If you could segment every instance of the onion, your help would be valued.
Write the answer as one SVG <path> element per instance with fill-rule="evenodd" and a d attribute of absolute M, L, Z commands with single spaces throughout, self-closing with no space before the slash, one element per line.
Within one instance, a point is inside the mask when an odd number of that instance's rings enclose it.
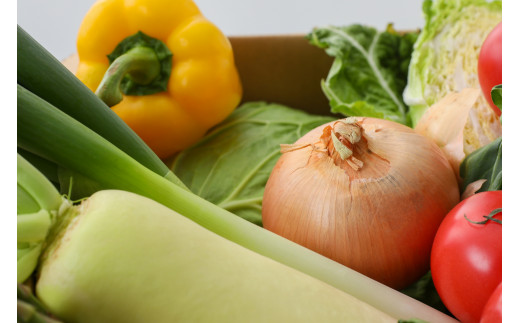
<path fill-rule="evenodd" d="M 420 135 L 410 128 L 394 122 L 375 118 L 352 117 L 331 122 L 316 128 L 305 135 L 292 145 L 282 145 L 282 155 L 275 166 L 266 185 L 263 199 L 262 216 L 264 228 L 328 257 L 391 287 L 398 289 L 408 286 L 428 271 L 430 251 L 435 233 L 443 218 L 460 199 L 457 179 L 448 161 L 440 149 L 432 140 Z"/>
<path fill-rule="evenodd" d="M 502 136 L 502 128 L 498 118 L 490 108 L 492 116 L 484 118 L 483 116 L 477 117 L 475 108 L 479 98 L 482 96 L 480 89 L 472 88 L 466 88 L 458 92 L 450 92 L 440 100 L 428 108 L 423 115 L 414 128 L 415 131 L 433 140 L 441 149 L 445 154 L 461 184 L 463 180 L 459 178 L 459 172 L 460 164 L 468 154 Z"/>

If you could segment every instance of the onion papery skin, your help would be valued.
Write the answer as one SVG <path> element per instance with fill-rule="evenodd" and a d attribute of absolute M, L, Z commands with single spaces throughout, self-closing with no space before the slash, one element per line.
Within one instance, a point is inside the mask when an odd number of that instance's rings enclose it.
<path fill-rule="evenodd" d="M 361 128 L 362 139 L 353 147 L 353 157 L 363 162 L 363 166 L 356 171 L 342 159 L 331 144 L 330 133 L 335 121 L 316 128 L 299 139 L 288 152 L 284 152 L 273 169 L 266 186 L 263 199 L 262 216 L 264 228 L 317 252 L 395 289 L 401 289 L 414 282 L 428 271 L 430 251 L 436 231 L 445 215 L 460 201 L 460 195 L 456 177 L 448 161 L 435 143 L 406 126 L 382 119 L 351 117 Z"/>

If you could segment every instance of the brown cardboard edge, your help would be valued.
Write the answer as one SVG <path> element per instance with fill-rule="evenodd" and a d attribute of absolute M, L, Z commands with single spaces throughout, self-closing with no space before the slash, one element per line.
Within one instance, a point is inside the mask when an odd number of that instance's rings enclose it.
<path fill-rule="evenodd" d="M 282 104 L 316 114 L 330 114 L 329 102 L 321 89 L 321 81 L 326 78 L 332 64 L 333 58 L 327 55 L 324 50 L 311 45 L 302 33 L 293 35 L 286 35 L 229 37 L 234 52 L 236 65 L 240 75 L 244 91 L 242 102 L 257 101 L 263 101 Z"/>
<path fill-rule="evenodd" d="M 321 89 L 321 82 L 327 75 L 332 63 L 333 58 L 327 55 L 324 50 L 311 45 L 303 34 L 288 34 L 286 35 L 229 36 L 228 38 L 233 48 L 236 63 L 243 87 L 243 95 L 242 102 L 261 101 L 272 103 L 277 103 L 316 114 L 331 114 L 328 101 Z M 78 64 L 78 57 L 75 53 L 61 62 L 74 73 Z"/>

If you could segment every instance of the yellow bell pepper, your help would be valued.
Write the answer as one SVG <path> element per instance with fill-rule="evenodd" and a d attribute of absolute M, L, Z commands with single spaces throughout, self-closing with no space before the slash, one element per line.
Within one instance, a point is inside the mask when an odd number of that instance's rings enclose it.
<path fill-rule="evenodd" d="M 242 96 L 242 87 L 235 64 L 232 48 L 228 39 L 216 26 L 205 18 L 192 0 L 99 0 L 90 9 L 82 21 L 77 40 L 79 63 L 76 76 L 107 103 L 161 158 L 166 158 L 194 143 L 204 135 L 207 130 L 227 117 L 238 105 Z"/>

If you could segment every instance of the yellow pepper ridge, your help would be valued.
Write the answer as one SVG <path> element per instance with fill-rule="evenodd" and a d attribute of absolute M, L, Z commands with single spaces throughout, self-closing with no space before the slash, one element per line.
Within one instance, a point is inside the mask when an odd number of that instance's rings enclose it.
<path fill-rule="evenodd" d="M 229 40 L 215 25 L 205 18 L 192 0 L 137 0 L 133 1 L 111 0 L 99 0 L 91 8 L 82 21 L 77 40 L 79 63 L 76 76 L 93 91 L 97 90 L 111 66 L 111 62 L 108 57 L 123 41 L 131 36 L 139 34 L 158 41 L 170 51 L 172 55 L 165 86 L 158 90 L 139 92 L 126 92 L 128 79 L 133 79 L 145 87 L 158 75 L 156 63 L 146 63 L 148 67 L 140 70 L 128 66 L 129 73 L 117 75 L 118 92 L 122 90 L 120 101 L 105 101 L 156 153 L 160 157 L 164 159 L 193 144 L 203 136 L 208 129 L 225 119 L 238 105 L 242 97 L 242 87 Z M 152 48 L 156 46 L 147 45 L 136 48 L 145 48 L 141 57 L 148 55 L 153 61 L 153 54 L 147 52 L 146 48 Z M 120 58 L 119 63 L 131 64 Z M 118 58 L 111 58 L 114 64 Z"/>

